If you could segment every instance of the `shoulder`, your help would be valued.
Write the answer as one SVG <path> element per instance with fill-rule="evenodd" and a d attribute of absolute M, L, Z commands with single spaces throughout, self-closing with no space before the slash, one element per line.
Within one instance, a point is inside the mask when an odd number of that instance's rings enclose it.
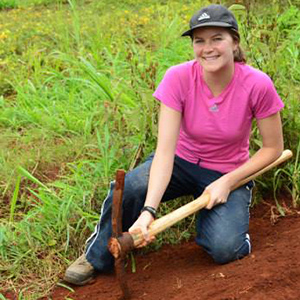
<path fill-rule="evenodd" d="M 191 61 L 187 61 L 170 67 L 169 70 L 184 71 L 191 71 L 194 67 L 196 63 L 197 65 L 197 61 L 195 60 L 189 60 Z"/>
<path fill-rule="evenodd" d="M 192 60 L 170 67 L 167 71 L 166 74 L 175 76 L 181 79 L 182 80 L 187 80 L 191 77 L 195 77 L 197 72 L 198 72 L 199 66 L 197 62 L 198 61 Z"/>
<path fill-rule="evenodd" d="M 253 115 L 257 119 L 265 118 L 279 111 L 284 106 L 282 101 L 279 96 L 271 79 L 267 74 L 259 70 L 248 65 L 239 65 L 240 71 L 239 75 L 240 84 L 247 92 Z"/>
<path fill-rule="evenodd" d="M 238 65 L 237 63 L 239 70 L 239 75 L 238 77 L 241 83 L 247 90 L 251 89 L 256 88 L 264 90 L 273 87 L 273 83 L 270 77 L 265 73 L 264 72 L 249 65 L 239 63 Z"/>

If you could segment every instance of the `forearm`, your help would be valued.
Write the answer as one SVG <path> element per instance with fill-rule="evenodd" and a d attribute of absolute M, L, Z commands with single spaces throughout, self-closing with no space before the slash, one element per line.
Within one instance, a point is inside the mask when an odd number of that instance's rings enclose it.
<path fill-rule="evenodd" d="M 160 202 L 170 180 L 173 168 L 175 151 L 177 140 L 179 133 L 181 121 L 181 113 L 170 108 L 162 104 L 160 111 L 159 126 L 158 137 L 158 141 L 150 172 L 150 176 L 149 181 L 147 194 L 145 202 L 145 206 L 150 206 L 156 209 Z"/>
<path fill-rule="evenodd" d="M 224 180 L 228 180 L 228 184 L 230 188 L 232 187 L 241 180 L 254 173 L 276 160 L 281 154 L 283 150 L 283 142 L 282 127 L 281 122 L 280 115 L 281 114 L 277 113 L 265 119 L 258 120 L 258 126 L 260 133 L 262 137 L 262 147 L 252 156 L 250 160 L 235 170 L 229 173 L 224 176 Z"/>
<path fill-rule="evenodd" d="M 231 188 L 240 181 L 245 178 L 251 175 L 260 170 L 274 161 L 280 156 L 283 150 L 283 148 L 280 144 L 276 147 L 263 147 L 256 152 L 247 162 L 233 171 L 226 174 L 223 179 L 227 181 L 230 187 Z"/>
<path fill-rule="evenodd" d="M 262 147 L 245 163 L 239 167 L 216 180 L 206 187 L 206 192 L 210 193 L 210 200 L 206 208 L 209 209 L 218 204 L 225 203 L 231 190 L 242 180 L 265 167 L 277 159 L 281 154 L 283 150 L 283 140 L 281 122 L 279 113 L 277 113 L 265 119 L 258 120 L 258 126 L 262 139 Z"/>
<path fill-rule="evenodd" d="M 150 176 L 149 181 L 148 190 L 145 202 L 145 206 L 150 206 L 157 209 L 170 180 L 173 168 L 174 160 L 174 153 L 167 153 L 167 154 L 160 152 L 156 152 L 155 156 L 154 156 L 150 172 Z"/>
<path fill-rule="evenodd" d="M 174 161 L 174 155 L 181 122 L 181 113 L 174 110 L 162 104 L 161 105 L 159 122 L 158 141 L 156 151 L 152 163 L 150 171 L 150 175 L 147 194 L 144 206 L 149 206 L 155 209 L 157 209 L 169 183 L 172 173 Z M 147 229 L 148 227 L 154 219 L 155 215 L 151 209 L 150 212 L 148 207 L 139 217 L 129 230 L 129 231 L 133 231 L 138 228 L 142 231 L 145 241 L 140 245 L 143 246 L 151 241 L 151 237 L 149 237 Z"/>

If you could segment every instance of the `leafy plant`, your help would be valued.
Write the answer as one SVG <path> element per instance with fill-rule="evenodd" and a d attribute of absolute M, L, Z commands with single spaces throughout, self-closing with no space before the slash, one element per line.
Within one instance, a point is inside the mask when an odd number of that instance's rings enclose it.
<path fill-rule="evenodd" d="M 0 10 L 3 9 L 11 9 L 17 7 L 17 5 L 16 0 L 0 0 Z"/>
<path fill-rule="evenodd" d="M 299 140 L 297 150 L 295 154 L 295 157 L 292 163 L 289 163 L 285 168 L 281 168 L 277 170 L 274 174 L 273 182 L 274 190 L 274 197 L 281 213 L 284 214 L 282 209 L 279 204 L 277 200 L 277 193 L 282 184 L 283 180 L 283 176 L 288 178 L 288 184 L 284 186 L 289 192 L 291 194 L 292 198 L 293 207 L 295 208 L 299 205 L 300 193 L 300 142 Z"/>

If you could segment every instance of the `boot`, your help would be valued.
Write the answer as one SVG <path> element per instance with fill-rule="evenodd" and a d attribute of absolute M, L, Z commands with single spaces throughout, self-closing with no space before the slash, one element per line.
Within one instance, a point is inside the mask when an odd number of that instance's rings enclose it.
<path fill-rule="evenodd" d="M 84 285 L 90 281 L 94 276 L 95 274 L 95 270 L 92 265 L 88 262 L 85 256 L 85 254 L 83 254 L 74 262 L 68 267 L 65 273 L 64 280 L 65 281 L 72 284 L 77 285 Z"/>

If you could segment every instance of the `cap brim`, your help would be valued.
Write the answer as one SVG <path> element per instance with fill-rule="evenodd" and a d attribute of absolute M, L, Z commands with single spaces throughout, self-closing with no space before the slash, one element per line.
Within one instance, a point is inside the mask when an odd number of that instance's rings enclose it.
<path fill-rule="evenodd" d="M 222 22 L 205 22 L 207 23 L 199 24 L 196 26 L 195 26 L 189 30 L 183 33 L 181 36 L 191 36 L 193 31 L 194 30 L 198 28 L 207 27 L 211 27 L 209 26 L 216 27 L 222 27 L 231 28 L 236 31 L 238 31 L 230 25 L 230 24 Z"/>

